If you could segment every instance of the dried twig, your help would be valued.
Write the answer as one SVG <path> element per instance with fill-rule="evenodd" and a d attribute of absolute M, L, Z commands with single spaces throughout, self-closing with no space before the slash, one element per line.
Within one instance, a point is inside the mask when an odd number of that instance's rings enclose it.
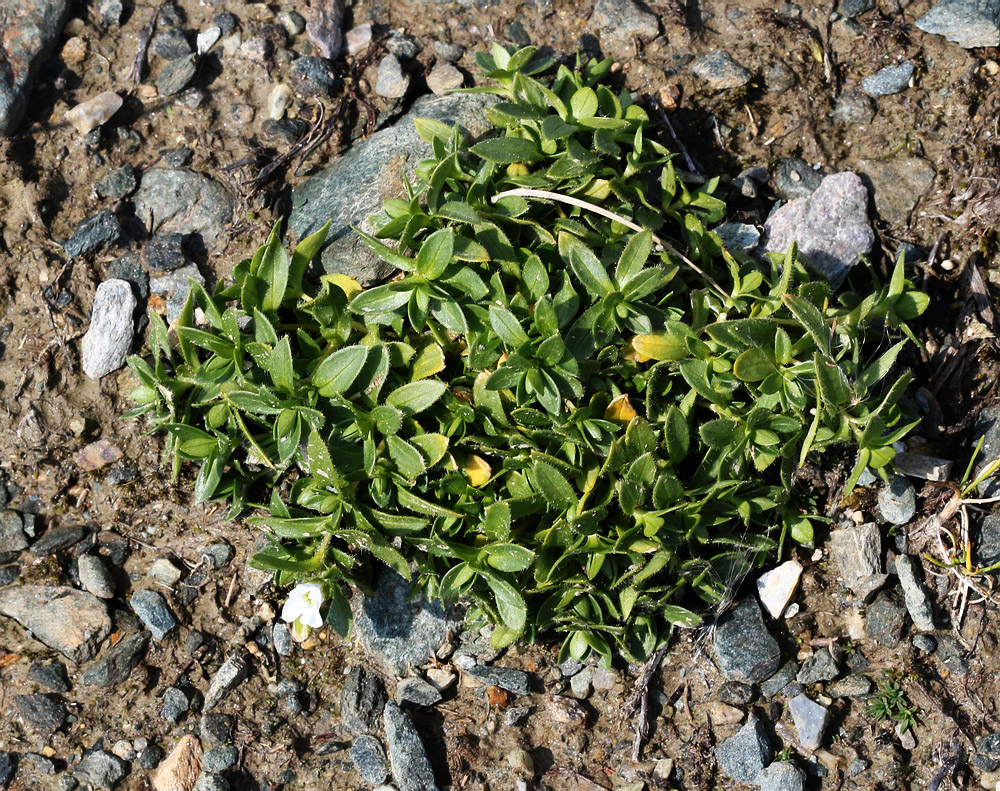
<path fill-rule="evenodd" d="M 149 22 L 139 33 L 137 50 L 127 77 L 132 84 L 133 89 L 139 86 L 142 79 L 142 73 L 145 66 L 148 48 L 155 29 L 160 11 L 166 4 L 168 0 L 164 0 L 155 10 Z"/>
<path fill-rule="evenodd" d="M 652 103 L 652 108 L 663 125 L 664 125 L 678 147 L 688 167 L 691 171 L 703 176 L 703 174 L 697 164 L 691 156 L 687 148 L 679 137 L 667 114 L 659 105 Z"/>
<path fill-rule="evenodd" d="M 623 709 L 622 720 L 627 718 L 638 709 L 638 719 L 636 725 L 632 753 L 632 760 L 637 762 L 640 758 L 642 747 L 648 736 L 650 727 L 648 701 L 649 685 L 666 652 L 666 647 L 661 647 L 647 661 L 640 676 L 637 680 L 633 694 Z"/>

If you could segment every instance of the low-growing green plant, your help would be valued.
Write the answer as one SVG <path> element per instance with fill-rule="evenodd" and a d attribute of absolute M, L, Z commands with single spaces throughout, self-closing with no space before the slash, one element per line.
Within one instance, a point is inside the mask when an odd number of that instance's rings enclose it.
<path fill-rule="evenodd" d="M 902 675 L 899 671 L 884 670 L 877 684 L 877 688 L 867 708 L 868 715 L 877 722 L 891 722 L 897 724 L 901 733 L 917 725 L 919 709 L 911 702 L 902 686 Z"/>
<path fill-rule="evenodd" d="M 553 629 L 564 637 L 563 655 L 643 658 L 664 642 L 672 625 L 694 626 L 696 613 L 681 606 L 689 592 L 709 604 L 720 601 L 732 576 L 760 563 L 785 537 L 811 544 L 813 519 L 795 501 L 795 469 L 832 445 L 856 443 L 860 455 L 845 488 L 850 490 L 866 466 L 882 472 L 893 459 L 892 444 L 911 428 L 898 404 L 910 375 L 885 381 L 926 298 L 911 288 L 898 261 L 889 283 L 865 295 L 832 292 L 802 265 L 794 249 L 763 264 L 730 255 L 706 226 L 723 218 L 716 179 L 693 185 L 676 174 L 669 151 L 652 137 L 644 109 L 606 86 L 610 61 L 558 68 L 553 79 L 532 77 L 552 67 L 529 48 L 513 53 L 496 46 L 480 63 L 500 100 L 484 111 L 501 134 L 470 146 L 459 129 L 424 119 L 416 124 L 434 155 L 419 164 L 406 198 L 389 200 L 366 243 L 402 274 L 388 283 L 364 289 L 343 275 L 304 276 L 325 238 L 325 229 L 285 252 L 277 226 L 252 259 L 241 261 L 213 294 L 194 283 L 173 337 L 159 316 L 150 316 L 151 361 L 129 360 L 139 381 L 132 416 L 146 415 L 166 438 L 175 469 L 186 460 L 200 467 L 194 486 L 196 500 L 229 499 L 234 517 L 253 509 L 248 521 L 267 530 L 272 544 L 251 563 L 275 572 L 277 583 L 316 582 L 325 587 L 328 622 L 344 634 L 351 624 L 345 584 L 368 585 L 373 558 L 416 580 L 429 596 L 464 597 L 491 623 L 496 646 Z M 901 335 L 874 360 L 869 349 Z"/>

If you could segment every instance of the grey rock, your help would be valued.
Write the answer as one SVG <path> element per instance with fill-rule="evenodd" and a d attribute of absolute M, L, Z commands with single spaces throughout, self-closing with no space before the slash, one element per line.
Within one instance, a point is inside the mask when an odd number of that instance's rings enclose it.
<path fill-rule="evenodd" d="M 308 56 L 297 59 L 290 68 L 288 77 L 291 87 L 301 98 L 326 97 L 332 96 L 340 82 L 331 62 L 325 58 Z"/>
<path fill-rule="evenodd" d="M 120 22 L 125 9 L 122 0 L 97 0 L 96 9 L 102 23 L 105 27 L 117 26 Z"/>
<path fill-rule="evenodd" d="M 776 696 L 782 692 L 787 687 L 795 681 L 799 667 L 798 663 L 794 660 L 789 660 L 786 664 L 781 667 L 777 672 L 761 684 L 761 693 L 766 698 L 771 698 Z"/>
<path fill-rule="evenodd" d="M 561 674 L 563 678 L 571 677 L 576 674 L 582 671 L 584 667 L 584 663 L 570 657 L 558 666 Z"/>
<path fill-rule="evenodd" d="M 795 71 L 782 61 L 776 61 L 769 66 L 764 76 L 765 83 L 768 93 L 782 93 L 791 89 L 797 84 L 798 80 Z"/>
<path fill-rule="evenodd" d="M 852 674 L 830 685 L 827 690 L 831 696 L 838 697 L 862 697 L 869 694 L 872 688 L 872 682 L 868 677 L 860 674 Z"/>
<path fill-rule="evenodd" d="M 765 626 L 759 606 L 754 598 L 748 597 L 719 618 L 714 643 L 717 660 L 726 678 L 749 683 L 764 681 L 779 669 L 781 657 L 780 648 Z"/>
<path fill-rule="evenodd" d="M 176 724 L 181 718 L 190 708 L 190 702 L 187 696 L 183 690 L 177 687 L 168 687 L 165 691 L 162 699 L 161 714 L 168 722 Z"/>
<path fill-rule="evenodd" d="M 643 5 L 632 0 L 595 0 L 593 11 L 588 24 L 589 28 L 596 31 L 602 43 L 609 53 L 622 54 L 631 54 L 634 50 L 633 40 L 637 38 L 644 43 L 649 43 L 659 35 L 658 17 Z"/>
<path fill-rule="evenodd" d="M 56 773 L 56 766 L 53 760 L 39 753 L 29 752 L 23 753 L 19 756 L 19 764 L 24 774 L 45 775 L 52 775 Z"/>
<path fill-rule="evenodd" d="M 179 28 L 169 28 L 155 35 L 152 41 L 152 48 L 156 54 L 165 59 L 171 61 L 181 58 L 192 53 L 192 49 L 184 32 Z"/>
<path fill-rule="evenodd" d="M 942 634 L 937 637 L 938 645 L 936 655 L 953 675 L 962 676 L 968 674 L 970 668 L 967 658 L 967 652 L 953 635 Z"/>
<path fill-rule="evenodd" d="M 440 41 L 435 41 L 433 45 L 434 50 L 438 58 L 442 61 L 451 63 L 455 63 L 459 61 L 465 53 L 465 49 L 462 45 Z"/>
<path fill-rule="evenodd" d="M 8 585 L 12 583 L 18 579 L 20 572 L 19 566 L 15 565 L 8 565 L 6 566 L 0 566 L 0 587 Z"/>
<path fill-rule="evenodd" d="M 420 53 L 423 48 L 420 42 L 415 38 L 407 34 L 400 30 L 391 30 L 384 43 L 387 50 L 393 55 L 399 58 L 406 59 L 411 59 L 416 57 Z"/>
<path fill-rule="evenodd" d="M 912 637 L 911 642 L 916 649 L 928 655 L 933 654 L 936 650 L 938 645 L 936 639 L 930 635 L 924 634 L 917 634 Z"/>
<path fill-rule="evenodd" d="M 593 689 L 593 679 L 594 671 L 593 667 L 586 667 L 571 677 L 570 684 L 570 688 L 573 694 L 576 698 L 583 699 L 589 697 Z"/>
<path fill-rule="evenodd" d="M 892 524 L 903 525 L 908 523 L 913 517 L 916 511 L 915 491 L 913 486 L 904 476 L 892 475 L 887 485 L 880 490 L 877 500 L 877 511 L 882 520 Z"/>
<path fill-rule="evenodd" d="M 871 99 L 861 90 L 854 88 L 849 88 L 840 94 L 831 115 L 833 119 L 842 123 L 854 125 L 862 125 L 870 123 L 875 116 L 876 108 Z"/>
<path fill-rule="evenodd" d="M 760 237 L 760 233 L 755 226 L 743 223 L 724 223 L 711 230 L 719 235 L 720 239 L 727 250 L 747 253 L 754 249 L 758 244 Z"/>
<path fill-rule="evenodd" d="M 377 94 L 386 98 L 402 98 L 409 88 L 410 78 L 403 72 L 401 64 L 397 57 L 390 53 L 384 56 L 379 65 L 374 89 Z"/>
<path fill-rule="evenodd" d="M 791 700 L 788 707 L 797 731 L 799 744 L 805 749 L 814 750 L 820 747 L 829 721 L 830 713 L 825 707 L 813 701 L 804 694 L 800 694 Z"/>
<path fill-rule="evenodd" d="M 383 723 L 389 760 L 394 780 L 400 791 L 437 791 L 438 787 L 434 779 L 433 770 L 417 731 L 407 714 L 396 703 L 389 701 L 385 706 L 383 713 Z"/>
<path fill-rule="evenodd" d="M 150 567 L 148 573 L 150 578 L 159 584 L 170 588 L 177 584 L 183 576 L 183 572 L 167 557 L 160 557 Z"/>
<path fill-rule="evenodd" d="M 175 270 L 166 275 L 150 278 L 150 289 L 152 293 L 165 293 L 170 294 L 167 305 L 167 316 L 168 324 L 173 323 L 179 315 L 187 299 L 190 289 L 189 278 L 204 285 L 205 279 L 196 265 L 192 264 Z"/>
<path fill-rule="evenodd" d="M 716 748 L 716 758 L 720 769 L 730 778 L 745 783 L 754 783 L 760 772 L 771 763 L 773 752 L 770 737 L 761 720 L 751 713 L 746 724 L 733 736 L 727 739 Z"/>
<path fill-rule="evenodd" d="M 239 19 L 231 12 L 226 11 L 216 15 L 212 21 L 212 25 L 218 28 L 223 36 L 230 34 L 239 26 Z"/>
<path fill-rule="evenodd" d="M 152 233 L 173 232 L 192 236 L 191 242 L 203 245 L 207 251 L 215 246 L 217 239 L 232 219 L 233 199 L 222 185 L 208 177 L 192 171 L 163 168 L 152 168 L 144 173 L 141 185 L 134 198 L 137 217 L 144 223 L 153 220 Z"/>
<path fill-rule="evenodd" d="M 828 650 L 820 650 L 804 661 L 796 677 L 798 683 L 807 685 L 832 680 L 839 674 L 839 663 Z"/>
<path fill-rule="evenodd" d="M 239 654 L 234 654 L 225 660 L 213 677 L 206 693 L 203 707 L 205 711 L 209 711 L 217 705 L 234 689 L 248 677 L 249 667 L 245 658 Z"/>
<path fill-rule="evenodd" d="M 193 159 L 194 151 L 189 147 L 184 146 L 180 147 L 160 150 L 160 154 L 167 165 L 172 168 L 182 168 L 188 166 Z"/>
<path fill-rule="evenodd" d="M 517 727 L 521 725 L 525 722 L 532 712 L 532 707 L 528 706 L 516 706 L 508 709 L 504 714 L 503 723 L 505 727 Z"/>
<path fill-rule="evenodd" d="M 393 272 L 393 268 L 376 258 L 349 226 L 356 225 L 367 232 L 374 228 L 368 218 L 380 212 L 382 200 L 403 195 L 403 176 L 410 177 L 419 160 L 430 155 L 431 149 L 417 134 L 413 124 L 415 118 L 425 117 L 451 124 L 460 124 L 473 139 L 490 129 L 482 110 L 496 100 L 488 97 L 472 95 L 452 95 L 447 97 L 417 100 L 411 111 L 393 126 L 375 133 L 367 140 L 354 146 L 328 168 L 308 179 L 292 192 L 292 211 L 288 225 L 299 239 L 319 230 L 329 219 L 332 223 L 328 243 L 322 254 L 322 265 L 327 272 L 347 274 L 366 285 L 384 278 Z"/>
<path fill-rule="evenodd" d="M 221 773 L 226 771 L 235 765 L 238 759 L 239 755 L 237 748 L 231 745 L 220 745 L 209 749 L 203 753 L 202 760 L 202 771 L 212 773 Z"/>
<path fill-rule="evenodd" d="M 832 557 L 844 584 L 863 600 L 867 599 L 884 584 L 888 576 L 882 572 L 881 534 L 877 525 L 873 523 L 830 531 L 830 548 Z"/>
<path fill-rule="evenodd" d="M 122 367 L 131 348 L 133 337 L 133 315 L 137 302 L 130 285 L 126 280 L 108 279 L 98 286 L 93 302 L 90 325 L 81 343 L 81 362 L 84 372 L 92 378 L 98 379 Z"/>
<path fill-rule="evenodd" d="M 279 13 L 278 20 L 291 36 L 295 36 L 301 34 L 305 29 L 306 25 L 306 21 L 300 14 L 293 10 L 286 10 Z"/>
<path fill-rule="evenodd" d="M 342 689 L 340 703 L 340 716 L 342 726 L 350 733 L 358 735 L 376 732 L 387 698 L 383 684 L 376 675 L 358 666 L 354 666 L 349 672 Z"/>
<path fill-rule="evenodd" d="M 464 75 L 454 66 L 446 62 L 437 62 L 427 75 L 426 80 L 428 88 L 436 95 L 442 96 L 455 89 L 461 88 L 464 83 Z"/>
<path fill-rule="evenodd" d="M 44 663 L 36 661 L 29 668 L 27 675 L 28 679 L 50 690 L 57 692 L 68 692 L 71 688 L 65 665 L 59 662 Z"/>
<path fill-rule="evenodd" d="M 942 0 L 937 3 L 924 15 L 917 19 L 916 26 L 926 33 L 941 35 L 967 49 L 1000 46 L 1000 0 Z"/>
<path fill-rule="evenodd" d="M 839 7 L 839 11 L 842 16 L 849 18 L 853 18 L 869 11 L 873 9 L 875 5 L 875 0 L 841 0 Z"/>
<path fill-rule="evenodd" d="M 894 646 L 901 638 L 905 622 L 905 611 L 894 602 L 886 593 L 881 593 L 865 610 L 865 621 L 866 635 L 880 645 L 885 646 Z"/>
<path fill-rule="evenodd" d="M 449 621 L 443 608 L 438 603 L 429 603 L 421 597 L 410 598 L 412 586 L 396 573 L 383 568 L 379 573 L 373 593 L 355 600 L 355 623 L 356 637 L 363 647 L 389 675 L 406 676 L 410 668 L 424 665 L 447 640 L 448 627 L 456 625 Z"/>
<path fill-rule="evenodd" d="M 859 167 L 862 178 L 871 191 L 878 214 L 884 221 L 902 226 L 908 225 L 913 209 L 934 184 L 936 171 L 926 160 L 916 157 L 886 160 L 859 160 Z"/>
<path fill-rule="evenodd" d="M 155 744 L 149 744 L 139 752 L 138 759 L 138 763 L 140 768 L 148 771 L 155 768 L 163 761 L 165 754 L 162 748 Z"/>
<path fill-rule="evenodd" d="M 989 406 L 981 410 L 978 416 L 972 433 L 973 445 L 982 437 L 983 443 L 980 453 L 977 458 L 977 465 L 976 474 L 981 473 L 984 466 L 1000 456 L 1000 406 Z M 980 484 L 978 491 L 979 497 L 986 498 L 1000 496 L 1000 475 L 993 475 Z"/>
<path fill-rule="evenodd" d="M 945 482 L 950 480 L 953 461 L 922 454 L 903 452 L 897 453 L 894 463 L 895 468 L 898 473 L 913 478 L 938 482 Z"/>
<path fill-rule="evenodd" d="M 933 609 L 927 592 L 919 576 L 917 569 L 918 565 L 912 557 L 907 555 L 898 555 L 895 561 L 895 567 L 904 595 L 905 606 L 915 627 L 921 631 L 933 631 L 935 627 L 933 617 Z"/>
<path fill-rule="evenodd" d="M 78 572 L 80 583 L 87 591 L 101 599 L 112 599 L 115 594 L 115 585 L 110 573 L 102 559 L 95 555 L 85 554 L 78 557 Z"/>
<path fill-rule="evenodd" d="M 202 740 L 211 745 L 225 744 L 231 742 L 234 723 L 233 717 L 227 714 L 215 713 L 205 713 L 200 722 L 199 732 Z"/>
<path fill-rule="evenodd" d="M 823 181 L 823 175 L 801 158 L 785 158 L 780 161 L 774 176 L 776 190 L 781 198 L 786 201 L 809 197 L 819 188 Z"/>
<path fill-rule="evenodd" d="M 713 89 L 722 90 L 742 87 L 748 83 L 752 76 L 751 72 L 734 60 L 730 54 L 723 50 L 715 50 L 695 60 L 691 65 L 691 70 L 693 74 L 706 82 Z"/>
<path fill-rule="evenodd" d="M 121 237 L 122 227 L 117 217 L 109 210 L 105 210 L 84 220 L 74 231 L 64 245 L 65 253 L 71 258 L 87 255 L 116 242 Z"/>
<path fill-rule="evenodd" d="M 13 777 L 16 769 L 16 757 L 14 753 L 0 752 L 0 789 L 6 789 Z"/>
<path fill-rule="evenodd" d="M 161 271 L 172 271 L 184 266 L 189 261 L 183 248 L 184 240 L 183 234 L 177 233 L 160 233 L 149 240 L 143 245 L 142 254 L 142 261 L 150 269 Z"/>
<path fill-rule="evenodd" d="M 130 165 L 125 165 L 111 171 L 103 178 L 94 183 L 94 187 L 96 195 L 101 198 L 121 199 L 132 193 L 138 187 L 134 168 Z"/>
<path fill-rule="evenodd" d="M 905 61 L 899 65 L 884 67 L 875 74 L 863 79 L 861 83 L 862 90 L 870 96 L 878 97 L 896 94 L 902 92 L 908 87 L 915 70 L 914 64 L 910 61 Z"/>
<path fill-rule="evenodd" d="M 148 646 L 150 636 L 149 632 L 141 632 L 129 636 L 121 640 L 102 657 L 83 673 L 80 680 L 83 685 L 106 687 L 113 687 L 124 683 L 145 656 Z"/>
<path fill-rule="evenodd" d="M 716 694 L 720 701 L 732 706 L 742 706 L 750 704 L 756 697 L 756 691 L 753 685 L 747 684 L 742 682 L 730 680 L 723 683 L 718 689 Z"/>
<path fill-rule="evenodd" d="M 153 639 L 160 641 L 177 625 L 177 620 L 162 594 L 156 591 L 145 589 L 135 590 L 130 599 L 130 604 L 133 610 L 152 635 Z"/>
<path fill-rule="evenodd" d="M 791 761 L 786 760 L 774 762 L 760 772 L 755 781 L 761 791 L 803 791 L 805 786 L 806 774 L 801 768 Z"/>
<path fill-rule="evenodd" d="M 25 695 L 16 695 L 14 699 L 15 706 L 20 716 L 33 730 L 42 735 L 49 736 L 61 727 L 67 718 L 68 713 L 62 702 L 45 694 L 36 693 Z"/>
<path fill-rule="evenodd" d="M 351 757 L 358 772 L 364 780 L 373 785 L 384 783 L 388 776 L 388 766 L 385 752 L 380 742 L 374 736 L 362 735 L 355 740 L 350 750 Z"/>
<path fill-rule="evenodd" d="M 397 701 L 413 703 L 421 706 L 432 706 L 441 701 L 442 697 L 439 690 L 423 678 L 417 677 L 409 677 L 399 681 L 396 688 Z"/>
<path fill-rule="evenodd" d="M 88 784 L 96 788 L 105 789 L 111 788 L 127 774 L 129 766 L 127 762 L 110 752 L 102 750 L 98 750 L 88 754 L 79 762 L 73 771 L 74 776 L 83 784 Z"/>
<path fill-rule="evenodd" d="M 196 58 L 192 53 L 173 60 L 164 67 L 156 79 L 156 86 L 160 96 L 172 96 L 178 94 L 186 88 L 194 78 L 197 71 Z"/>
<path fill-rule="evenodd" d="M 28 539 L 23 530 L 23 522 L 20 514 L 12 509 L 0 511 L 0 561 L 6 562 L 13 559 L 22 551 L 28 547 Z"/>
<path fill-rule="evenodd" d="M 220 775 L 208 773 L 202 773 L 195 782 L 192 791 L 230 791 L 230 782 Z"/>
<path fill-rule="evenodd" d="M 78 525 L 68 525 L 49 529 L 31 545 L 31 555 L 42 558 L 51 556 L 80 542 L 88 533 L 87 529 Z"/>
<path fill-rule="evenodd" d="M 205 547 L 201 552 L 202 556 L 207 558 L 213 569 L 218 570 L 226 566 L 232 560 L 234 553 L 232 546 L 224 542 L 216 542 Z"/>
<path fill-rule="evenodd" d="M 91 594 L 68 587 L 35 585 L 0 588 L 0 614 L 14 618 L 38 640 L 78 663 L 92 659 L 111 630 L 111 622 L 104 604 Z"/>
<path fill-rule="evenodd" d="M 466 670 L 469 675 L 492 686 L 496 686 L 518 695 L 527 695 L 529 691 L 529 675 L 524 672 L 509 668 L 491 666 L 475 665 Z"/>
<path fill-rule="evenodd" d="M 867 218 L 867 192 L 860 178 L 855 173 L 845 172 L 825 177 L 812 196 L 791 201 L 773 212 L 765 223 L 763 251 L 785 253 L 795 240 L 800 253 L 814 269 L 825 276 L 834 288 L 838 288 L 846 278 L 848 272 L 861 256 L 871 250 L 874 240 L 874 234 Z"/>
<path fill-rule="evenodd" d="M 286 624 L 278 622 L 273 625 L 272 630 L 272 641 L 275 651 L 281 656 L 290 656 L 293 649 L 293 643 L 290 630 Z"/>
<path fill-rule="evenodd" d="M 0 135 L 8 135 L 14 132 L 23 117 L 31 89 L 39 70 L 47 60 L 62 31 L 70 4 L 65 0 L 1 0 L 0 5 L 0 30 L 4 31 L 3 41 L 0 45 L 0 61 L 5 65 L 0 71 Z"/>

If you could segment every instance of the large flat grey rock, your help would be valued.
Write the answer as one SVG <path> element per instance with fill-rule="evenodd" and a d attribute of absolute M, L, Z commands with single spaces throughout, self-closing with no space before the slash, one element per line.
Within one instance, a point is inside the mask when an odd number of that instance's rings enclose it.
<path fill-rule="evenodd" d="M 183 169 L 151 168 L 143 174 L 141 185 L 134 198 L 137 218 L 153 233 L 177 233 L 191 236 L 190 247 L 207 251 L 214 247 L 219 236 L 231 221 L 234 203 L 232 197 L 222 184 L 200 173 Z"/>
<path fill-rule="evenodd" d="M 496 100 L 488 96 L 460 94 L 419 100 L 398 122 L 358 144 L 323 171 L 313 176 L 293 191 L 289 229 L 300 239 L 320 229 L 329 219 L 332 223 L 328 243 L 321 255 L 322 268 L 331 273 L 345 273 L 365 285 L 380 280 L 392 273 L 393 267 L 377 259 L 350 227 L 355 225 L 366 231 L 373 229 L 368 217 L 381 213 L 383 200 L 404 195 L 404 174 L 410 179 L 418 161 L 431 155 L 431 147 L 417 135 L 413 120 L 423 117 L 461 126 L 474 139 L 492 128 L 482 110 Z"/>
<path fill-rule="evenodd" d="M 750 683 L 761 682 L 773 675 L 779 669 L 781 657 L 780 648 L 765 626 L 760 609 L 755 598 L 748 597 L 719 618 L 714 641 L 715 653 L 724 675 L 729 679 Z"/>
<path fill-rule="evenodd" d="M 995 47 L 1000 45 L 1000 0 L 942 0 L 916 21 L 916 27 L 928 33 L 941 35 L 967 49 L 982 47 Z"/>
<path fill-rule="evenodd" d="M 63 654 L 75 662 L 85 662 L 96 655 L 102 642 L 110 633 L 112 624 L 104 604 L 91 594 L 68 587 L 56 586 L 28 585 L 21 587 L 10 586 L 0 589 L 0 614 L 15 619 L 39 641 Z"/>

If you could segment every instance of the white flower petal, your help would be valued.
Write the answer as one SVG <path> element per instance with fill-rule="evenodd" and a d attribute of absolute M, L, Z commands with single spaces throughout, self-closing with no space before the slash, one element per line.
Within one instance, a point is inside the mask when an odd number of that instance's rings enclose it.
<path fill-rule="evenodd" d="M 311 627 L 316 628 L 322 627 L 324 622 L 319 610 L 319 607 L 316 608 L 303 614 L 299 619 L 303 623 Z"/>

